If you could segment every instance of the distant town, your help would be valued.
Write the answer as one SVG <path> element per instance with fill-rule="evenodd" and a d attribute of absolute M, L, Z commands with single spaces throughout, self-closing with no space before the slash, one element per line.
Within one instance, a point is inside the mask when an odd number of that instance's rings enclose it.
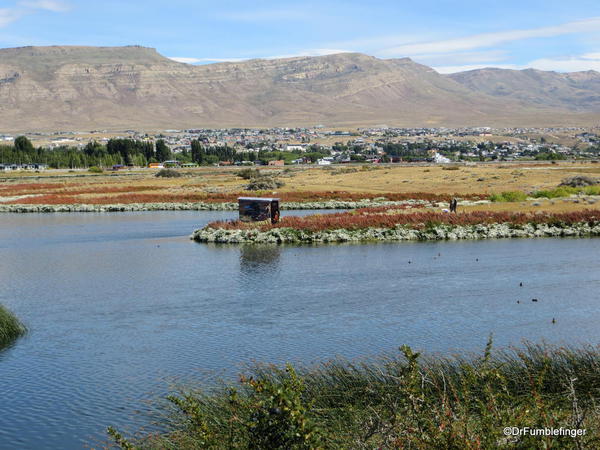
<path fill-rule="evenodd" d="M 499 161 L 596 159 L 600 154 L 600 128 L 509 128 L 497 129 L 486 127 L 462 128 L 393 128 L 385 126 L 344 130 L 316 126 L 311 128 L 229 129 L 205 129 L 167 130 L 152 132 L 129 130 L 117 133 L 107 131 L 32 133 L 21 135 L 0 134 L 0 170 L 44 170 L 50 168 L 85 168 L 93 165 L 107 168 L 218 165 L 275 165 L 306 164 L 325 165 L 351 163 L 402 163 L 425 162 L 438 163 Z"/>

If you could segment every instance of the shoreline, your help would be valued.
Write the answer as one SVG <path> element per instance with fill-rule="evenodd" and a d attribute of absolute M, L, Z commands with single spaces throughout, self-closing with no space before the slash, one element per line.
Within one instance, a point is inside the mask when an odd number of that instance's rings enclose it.
<path fill-rule="evenodd" d="M 206 227 L 194 231 L 190 238 L 199 243 L 237 244 L 255 243 L 260 244 L 303 244 L 307 243 L 380 242 L 462 240 L 470 240 L 512 238 L 559 237 L 589 237 L 600 236 L 600 221 L 594 222 L 581 222 L 560 226 L 541 223 L 530 223 L 523 225 L 503 223 L 468 225 L 439 225 L 423 229 L 417 229 L 402 225 L 391 228 L 378 228 L 372 227 L 354 230 L 338 229 L 319 231 L 300 230 L 291 228 L 277 228 L 265 231 L 261 231 L 257 229 L 218 229 Z"/>
<path fill-rule="evenodd" d="M 55 205 L 43 204 L 0 204 L 0 213 L 54 213 L 77 212 L 120 212 L 143 211 L 237 211 L 239 207 L 237 202 L 186 202 L 184 203 L 133 203 L 111 204 L 59 204 Z M 366 199 L 357 201 L 341 201 L 335 200 L 308 202 L 286 202 L 281 205 L 281 210 L 318 210 L 322 209 L 345 210 L 378 206 L 401 206 L 424 207 L 437 206 L 437 202 L 432 202 L 424 200 L 403 200 L 399 201 L 373 200 Z"/>

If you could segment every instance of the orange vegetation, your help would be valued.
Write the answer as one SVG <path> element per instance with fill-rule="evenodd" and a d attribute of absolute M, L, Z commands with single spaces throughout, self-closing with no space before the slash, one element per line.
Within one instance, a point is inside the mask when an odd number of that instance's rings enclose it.
<path fill-rule="evenodd" d="M 336 191 L 315 192 L 311 191 L 274 193 L 270 192 L 247 192 L 209 193 L 198 191 L 175 190 L 171 192 L 146 192 L 164 189 L 158 186 L 98 186 L 82 187 L 74 189 L 64 189 L 64 185 L 55 184 L 50 188 L 45 185 L 34 185 L 43 187 L 37 190 L 23 185 L 14 185 L 19 189 L 0 190 L 0 195 L 20 195 L 43 194 L 6 203 L 13 204 L 78 204 L 150 203 L 205 202 L 236 202 L 239 196 L 277 196 L 284 202 L 304 202 L 336 200 L 341 201 L 355 201 L 367 199 L 383 198 L 393 201 L 399 201 L 413 199 L 440 202 L 445 202 L 454 197 L 459 197 L 467 199 L 481 199 L 487 197 L 483 194 L 464 194 L 460 195 L 424 193 L 386 193 L 382 194 Z M 90 197 L 77 197 L 84 194 L 97 194 Z M 100 195 L 102 194 L 122 194 L 120 195 Z"/>
<path fill-rule="evenodd" d="M 405 214 L 394 213 L 398 208 L 387 208 L 387 212 L 382 213 L 381 208 L 365 208 L 355 211 L 329 214 L 304 216 L 305 217 L 289 216 L 285 217 L 278 223 L 274 225 L 261 223 L 251 224 L 235 221 L 223 222 L 225 221 L 212 222 L 208 226 L 217 229 L 247 229 L 256 228 L 265 231 L 275 228 L 287 227 L 300 230 L 317 231 L 339 229 L 390 228 L 400 225 L 406 225 L 416 229 L 422 229 L 432 225 L 444 224 L 449 225 L 468 225 L 502 223 L 521 225 L 529 223 L 564 224 L 570 224 L 584 222 L 600 222 L 600 210 L 586 210 L 564 213 L 549 213 L 545 212 L 527 213 L 493 212 L 477 211 L 454 214 L 438 212 L 417 212 Z"/>

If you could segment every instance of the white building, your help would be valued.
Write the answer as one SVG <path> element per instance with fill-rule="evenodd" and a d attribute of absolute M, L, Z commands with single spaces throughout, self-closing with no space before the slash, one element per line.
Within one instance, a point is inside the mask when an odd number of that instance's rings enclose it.
<path fill-rule="evenodd" d="M 433 159 L 435 163 L 440 163 L 444 164 L 449 163 L 452 161 L 450 159 L 436 152 L 433 156 Z"/>

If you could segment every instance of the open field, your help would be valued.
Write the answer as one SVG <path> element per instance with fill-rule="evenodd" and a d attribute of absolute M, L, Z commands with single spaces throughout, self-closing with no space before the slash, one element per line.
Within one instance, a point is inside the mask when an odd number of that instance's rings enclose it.
<path fill-rule="evenodd" d="M 592 163 L 561 163 L 557 164 L 511 163 L 464 166 L 337 165 L 324 167 L 292 166 L 281 168 L 259 168 L 262 173 L 271 175 L 285 183 L 281 188 L 259 194 L 282 196 L 283 200 L 294 201 L 325 199 L 355 199 L 385 197 L 389 199 L 422 198 L 443 201 L 448 197 L 485 198 L 491 194 L 507 191 L 521 191 L 528 192 L 555 188 L 564 178 L 580 174 L 600 177 L 600 166 Z M 236 175 L 240 168 L 215 167 L 182 170 L 183 178 L 156 178 L 154 170 L 146 169 L 106 173 L 98 175 L 82 171 L 49 171 L 38 173 L 26 172 L 3 174 L 0 180 L 0 203 L 15 204 L 87 204 L 175 202 L 213 202 L 234 201 L 239 194 L 252 194 L 244 190 L 248 182 Z M 533 201 L 472 206 L 478 210 L 501 211 L 505 210 L 520 211 L 542 209 L 556 211 L 573 211 L 590 206 L 585 201 L 537 199 Z"/>

